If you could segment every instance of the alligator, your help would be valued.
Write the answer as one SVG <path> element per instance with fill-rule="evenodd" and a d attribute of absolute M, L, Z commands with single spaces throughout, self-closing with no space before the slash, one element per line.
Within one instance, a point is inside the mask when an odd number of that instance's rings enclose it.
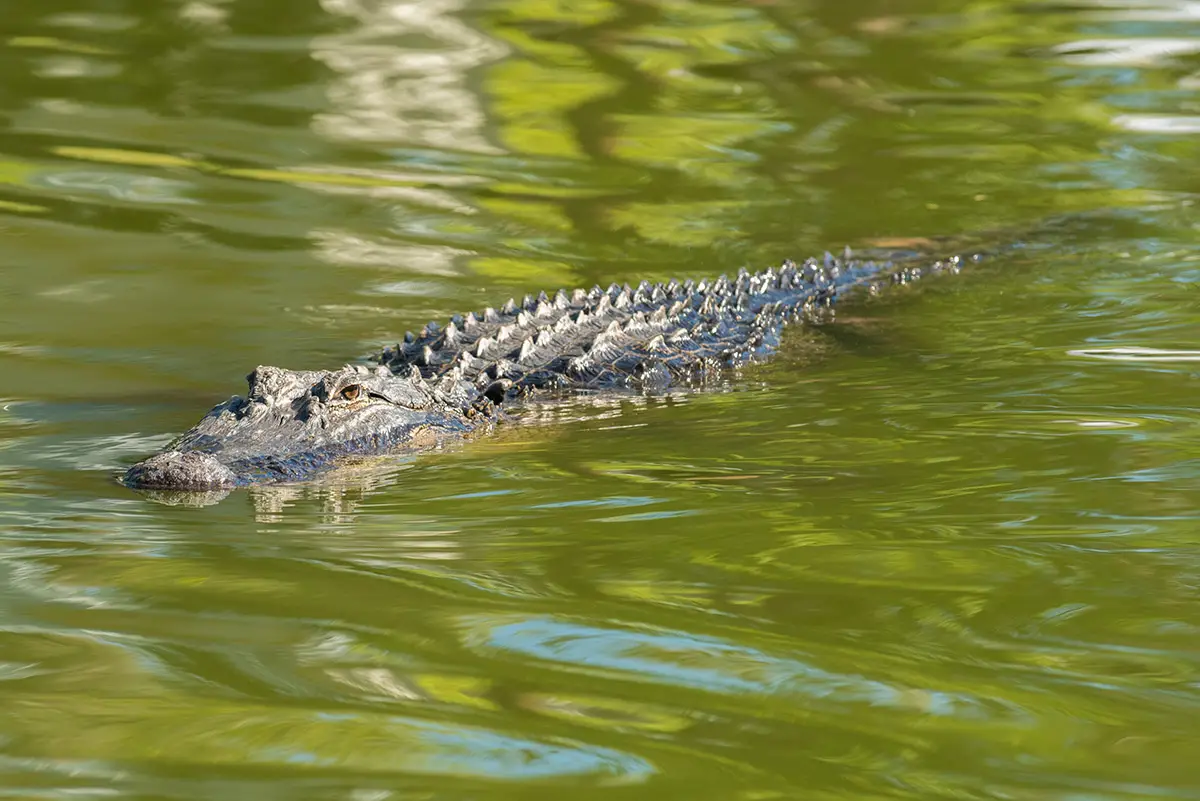
<path fill-rule="evenodd" d="M 375 357 L 375 366 L 351 365 L 328 371 L 295 371 L 261 365 L 247 376 L 248 393 L 216 405 L 200 422 L 156 454 L 128 468 L 122 482 L 138 489 L 205 491 L 307 479 L 349 458 L 430 449 L 494 424 L 513 405 L 578 392 L 660 392 L 703 385 L 725 371 L 767 357 L 779 347 L 783 326 L 833 304 L 839 295 L 856 288 L 874 292 L 888 283 L 907 283 L 928 273 L 957 272 L 963 262 L 957 257 L 935 262 L 855 260 L 848 250 L 842 258 L 826 257 L 712 280 L 629 285 L 539 295 L 451 318 L 444 326 L 434 322 Z"/>

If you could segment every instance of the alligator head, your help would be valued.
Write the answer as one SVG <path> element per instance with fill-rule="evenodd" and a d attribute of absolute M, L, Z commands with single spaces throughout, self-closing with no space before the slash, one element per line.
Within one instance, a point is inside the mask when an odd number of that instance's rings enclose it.
<path fill-rule="evenodd" d="M 215 407 L 195 426 L 160 452 L 128 469 L 123 483 L 138 489 L 207 490 L 237 487 L 254 483 L 304 478 L 346 456 L 376 454 L 404 446 L 432 445 L 449 432 L 460 434 L 476 426 L 475 393 L 460 389 L 450 395 L 419 378 L 396 376 L 387 369 L 348 366 L 336 371 L 292 371 L 262 365 L 247 377 L 249 386 L 246 398 L 235 397 Z"/>

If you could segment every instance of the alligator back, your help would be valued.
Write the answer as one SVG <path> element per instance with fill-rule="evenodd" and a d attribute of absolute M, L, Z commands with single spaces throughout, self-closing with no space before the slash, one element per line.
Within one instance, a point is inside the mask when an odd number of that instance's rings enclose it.
<path fill-rule="evenodd" d="M 444 327 L 431 322 L 419 334 L 407 333 L 404 342 L 383 351 L 378 360 L 397 373 L 418 372 L 425 378 L 471 383 L 497 399 L 505 395 L 524 394 L 537 389 L 657 388 L 700 380 L 710 371 L 763 358 L 778 347 L 782 325 L 811 309 L 831 304 L 839 293 L 856 286 L 908 281 L 928 271 L 957 270 L 958 259 L 935 263 L 925 268 L 882 262 L 852 260 L 848 251 L 844 260 L 826 254 L 824 261 L 784 262 L 782 266 L 752 273 L 742 270 L 733 281 L 724 276 L 712 281 L 627 285 L 525 297 L 520 304 L 511 299 L 500 308 L 455 317 Z"/>
<path fill-rule="evenodd" d="M 349 366 L 337 371 L 292 371 L 263 365 L 250 374 L 246 398 L 235 397 L 215 407 L 190 430 L 156 454 L 129 468 L 124 479 L 130 486 L 153 489 L 220 490 L 268 481 L 301 479 L 337 464 L 343 457 L 432 448 L 495 421 L 497 403 L 538 390 L 655 390 L 707 380 L 710 373 L 765 356 L 778 347 L 783 324 L 812 308 L 826 305 L 850 287 L 911 280 L 928 271 L 958 270 L 958 259 L 921 268 L 913 261 L 894 263 L 850 260 L 827 258 L 711 281 L 639 285 L 555 293 L 453 318 L 445 327 L 432 323 L 379 357 L 384 367 Z"/>

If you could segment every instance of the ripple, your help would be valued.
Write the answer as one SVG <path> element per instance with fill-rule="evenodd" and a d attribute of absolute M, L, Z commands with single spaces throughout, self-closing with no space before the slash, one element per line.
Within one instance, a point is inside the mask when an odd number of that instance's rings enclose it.
<path fill-rule="evenodd" d="M 588 779 L 600 784 L 645 782 L 658 771 L 647 759 L 622 751 L 563 738 L 552 742 L 509 734 L 477 726 L 435 722 L 402 716 L 339 709 L 311 710 L 213 704 L 175 703 L 163 698 L 151 708 L 134 711 L 117 699 L 91 698 L 73 708 L 79 728 L 76 735 L 56 738 L 56 754 L 87 754 L 94 759 L 119 759 L 168 764 L 287 766 L 291 769 L 331 769 L 496 782 L 562 779 Z M 43 707 L 26 717 L 22 729 L 35 731 L 67 712 L 64 708 Z M 102 735 L 105 728 L 120 723 L 129 728 L 130 736 L 114 742 Z M 64 703 L 70 696 L 59 695 L 56 700 Z"/>
<path fill-rule="evenodd" d="M 750 646 L 681 631 L 638 628 L 612 628 L 553 618 L 491 618 L 470 616 L 460 619 L 467 645 L 521 654 L 585 672 L 733 695 L 803 696 L 816 700 L 910 709 L 916 704 L 927 714 L 973 718 L 985 717 L 984 705 L 962 694 L 904 687 L 850 673 L 834 673 L 792 658 L 772 655 Z"/>
<path fill-rule="evenodd" d="M 468 3 L 463 0 L 129 3 L 86 0 L 68 14 L 10 2 L 0 163 L 0 372 L 0 633 L 0 784 L 9 795 L 323 799 L 585 797 L 628 783 L 633 794 L 760 801 L 783 798 L 1190 797 L 1198 729 L 1195 386 L 1196 177 L 1198 2 L 1157 0 L 960 4 L 634 3 Z M 705 276 L 857 241 L 908 253 L 941 250 L 963 231 L 998 256 L 959 278 L 879 294 L 790 336 L 782 357 L 696 395 L 593 397 L 533 408 L 493 432 L 434 454 L 363 461 L 309 483 L 238 490 L 212 509 L 152 504 L 113 482 L 117 469 L 191 424 L 254 364 L 338 365 L 426 322 L 557 286 Z M 162 496 L 155 500 L 199 506 L 216 496 Z"/>
<path fill-rule="evenodd" d="M 1191 362 L 1200 361 L 1200 350 L 1170 349 L 1143 347 L 1113 347 L 1111 348 L 1094 348 L 1076 349 L 1066 352 L 1071 356 L 1099 360 L 1143 363 L 1162 362 Z"/>
<path fill-rule="evenodd" d="M 1124 39 L 1118 38 L 1080 40 L 1054 47 L 1052 51 L 1066 63 L 1091 66 L 1151 66 L 1167 64 L 1174 60 L 1200 53 L 1200 42 L 1193 38 L 1145 37 Z"/>
<path fill-rule="evenodd" d="M 184 194 L 193 188 L 188 182 L 152 176 L 141 176 L 110 172 L 74 170 L 64 170 L 54 173 L 45 173 L 39 181 L 51 188 L 73 194 L 77 193 L 106 196 L 112 199 L 136 203 L 193 205 L 197 202 Z"/>
<path fill-rule="evenodd" d="M 1128 131 L 1136 132 L 1170 134 L 1191 134 L 1200 133 L 1200 116 L 1190 115 L 1144 114 L 1120 114 L 1111 119 L 1113 124 Z"/>

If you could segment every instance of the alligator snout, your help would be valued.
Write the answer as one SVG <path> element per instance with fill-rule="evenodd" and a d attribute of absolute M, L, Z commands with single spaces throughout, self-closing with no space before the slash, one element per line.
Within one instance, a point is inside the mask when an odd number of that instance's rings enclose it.
<path fill-rule="evenodd" d="M 123 482 L 130 487 L 148 489 L 205 490 L 231 488 L 238 484 L 237 475 L 225 465 L 210 455 L 193 451 L 176 451 L 172 450 L 159 453 L 131 467 L 126 473 Z"/>

